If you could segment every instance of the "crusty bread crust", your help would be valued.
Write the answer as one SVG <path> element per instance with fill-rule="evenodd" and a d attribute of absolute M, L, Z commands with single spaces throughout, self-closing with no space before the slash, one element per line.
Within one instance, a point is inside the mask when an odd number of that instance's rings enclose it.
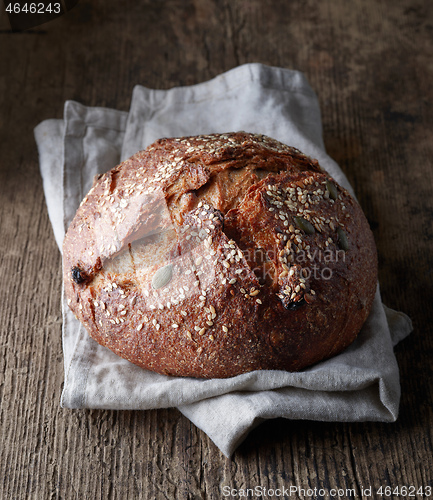
<path fill-rule="evenodd" d="M 377 283 L 377 259 L 374 240 L 367 221 L 357 202 L 311 159 L 297 150 L 264 136 L 240 132 L 183 138 L 162 139 L 98 178 L 80 206 L 67 232 L 63 247 L 64 284 L 69 306 L 94 339 L 120 356 L 144 368 L 168 375 L 214 378 L 223 378 L 258 369 L 298 370 L 339 353 L 355 339 L 370 311 Z"/>

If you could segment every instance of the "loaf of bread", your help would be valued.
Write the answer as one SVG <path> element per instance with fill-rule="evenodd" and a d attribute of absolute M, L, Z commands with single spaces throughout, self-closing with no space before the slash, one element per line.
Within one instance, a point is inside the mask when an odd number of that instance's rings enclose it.
<path fill-rule="evenodd" d="M 377 258 L 373 236 L 359 204 L 314 161 L 296 149 L 265 136 L 239 132 L 159 140 L 98 178 L 80 206 L 67 232 L 63 247 L 64 286 L 69 306 L 94 339 L 120 356 L 146 369 L 168 375 L 213 378 L 222 378 L 260 369 L 299 370 L 339 353 L 355 339 L 370 311 L 377 283 Z"/>

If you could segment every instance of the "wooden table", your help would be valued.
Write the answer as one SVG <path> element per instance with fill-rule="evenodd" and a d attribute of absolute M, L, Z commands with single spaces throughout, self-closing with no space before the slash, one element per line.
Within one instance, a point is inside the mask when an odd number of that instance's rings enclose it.
<path fill-rule="evenodd" d="M 224 499 L 224 486 L 234 489 L 258 488 L 323 488 L 327 494 L 315 497 L 298 490 L 286 498 L 330 498 L 333 488 L 354 489 L 357 498 L 406 498 L 402 491 L 384 497 L 374 492 L 381 487 L 433 487 L 432 327 L 433 153 L 433 3 L 428 0 L 267 0 L 121 0 L 117 2 L 82 0 L 65 15 L 29 31 L 11 33 L 4 9 L 0 16 L 0 230 L 1 302 L 0 313 L 0 499 Z M 58 407 L 63 378 L 60 305 L 61 262 L 49 222 L 43 194 L 33 129 L 42 119 L 62 117 L 64 100 L 73 99 L 88 105 L 128 110 L 133 86 L 138 83 L 156 89 L 202 82 L 247 61 L 303 70 L 318 95 L 323 115 L 324 138 L 329 154 L 341 165 L 354 187 L 374 231 L 378 248 L 383 299 L 388 306 L 407 312 L 414 321 L 414 332 L 395 349 L 401 372 L 402 395 L 400 416 L 396 424 L 364 423 L 349 424 L 278 420 L 259 425 L 229 460 L 224 457 L 207 436 L 174 409 L 147 411 L 72 411 Z"/>

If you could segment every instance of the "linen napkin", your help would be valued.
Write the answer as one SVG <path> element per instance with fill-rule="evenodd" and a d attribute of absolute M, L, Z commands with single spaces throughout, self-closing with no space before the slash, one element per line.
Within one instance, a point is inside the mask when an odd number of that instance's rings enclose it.
<path fill-rule="evenodd" d="M 406 315 L 382 305 L 378 286 L 371 314 L 355 342 L 340 355 L 297 373 L 278 371 L 257 371 L 226 379 L 209 380 L 164 376 L 144 370 L 120 358 L 91 339 L 63 301 L 64 387 L 60 404 L 67 408 L 140 409 L 176 407 L 209 436 L 228 458 L 252 429 L 264 420 L 278 417 L 327 421 L 396 421 L 400 397 L 399 371 L 392 347 L 412 331 L 411 321 Z M 316 159 L 340 184 L 353 191 L 342 171 L 326 153 L 323 142 L 320 112 L 317 97 L 301 72 L 249 63 L 201 84 L 164 90 L 150 89 L 137 85 L 134 89 L 129 113 L 103 108 L 87 107 L 72 101 L 65 102 L 64 120 L 47 120 L 36 126 L 35 133 L 48 212 L 60 250 L 65 232 L 80 202 L 92 185 L 94 175 L 108 170 L 158 138 L 241 130 L 268 135 L 297 148 Z"/>

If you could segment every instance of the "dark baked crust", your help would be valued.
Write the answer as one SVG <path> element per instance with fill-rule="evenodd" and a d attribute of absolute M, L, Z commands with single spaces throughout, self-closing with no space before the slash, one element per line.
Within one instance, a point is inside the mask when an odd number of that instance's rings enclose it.
<path fill-rule="evenodd" d="M 371 308 L 377 281 L 377 259 L 373 237 L 365 217 L 356 201 L 311 159 L 297 150 L 267 137 L 240 132 L 226 134 L 160 140 L 100 177 L 81 204 L 64 240 L 63 259 L 65 292 L 70 307 L 95 340 L 129 361 L 148 369 L 169 375 L 203 377 L 227 377 L 258 369 L 298 370 L 339 353 L 355 339 Z"/>

